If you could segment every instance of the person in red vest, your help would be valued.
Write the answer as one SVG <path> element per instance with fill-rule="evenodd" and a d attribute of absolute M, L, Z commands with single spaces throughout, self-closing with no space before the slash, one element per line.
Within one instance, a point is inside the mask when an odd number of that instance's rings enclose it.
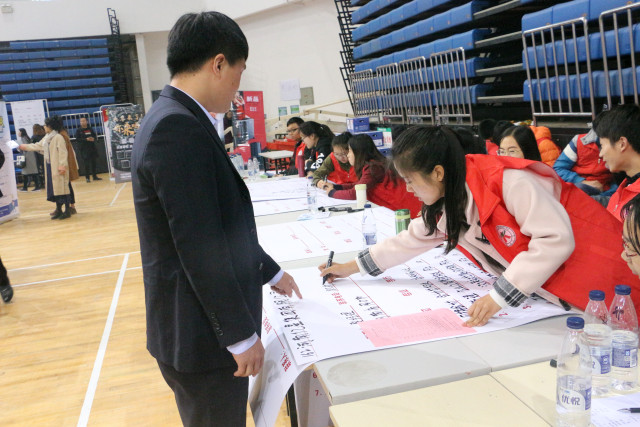
<path fill-rule="evenodd" d="M 533 293 L 568 309 L 572 306 L 584 309 L 588 302 L 588 292 L 593 289 L 605 290 L 609 303 L 614 295 L 614 285 L 621 283 L 631 285 L 635 305 L 640 304 L 640 281 L 625 266 L 620 256 L 622 224 L 610 216 L 602 206 L 573 185 L 564 182 L 545 163 L 514 158 L 485 155 L 465 155 L 456 134 L 446 127 L 435 128 L 415 127 L 403 133 L 393 146 L 392 151 L 395 166 L 407 184 L 407 189 L 415 194 L 425 205 L 422 217 L 412 220 L 408 229 L 360 253 L 357 259 L 345 264 L 321 265 L 322 275 L 331 274 L 329 281 L 356 273 L 377 275 L 445 242 L 445 253 L 457 248 L 480 267 L 498 277 L 489 294 L 475 300 L 468 308 L 467 326 L 482 326 L 503 308 L 520 306 Z"/>
<path fill-rule="evenodd" d="M 614 175 L 606 168 L 605 164 L 599 156 L 600 147 L 598 137 L 592 128 L 588 133 L 576 135 L 565 148 L 554 164 L 553 167 L 557 174 L 566 182 L 572 183 L 582 190 L 587 194 L 591 196 L 606 196 L 610 197 L 616 190 L 618 186 L 614 181 Z"/>
<path fill-rule="evenodd" d="M 600 140 L 600 150 L 599 157 L 604 161 L 607 168 L 612 172 L 624 172 L 626 176 L 608 202 L 607 210 L 620 221 L 622 207 L 640 192 L 640 143 L 640 107 L 633 104 L 625 104 L 617 106 L 610 110 L 601 113 L 597 119 L 595 127 L 595 131 Z"/>
<path fill-rule="evenodd" d="M 284 175 L 299 175 L 299 168 L 301 165 L 304 170 L 304 162 L 305 156 L 304 152 L 306 147 L 302 140 L 302 137 L 300 133 L 300 127 L 305 121 L 299 117 L 291 117 L 287 122 L 287 139 L 292 140 L 296 142 L 292 156 L 290 160 L 290 166 L 284 173 Z M 301 176 L 305 176 L 303 171 Z"/>
<path fill-rule="evenodd" d="M 402 181 L 390 166 L 388 161 L 380 152 L 369 135 L 359 134 L 349 139 L 348 160 L 354 167 L 358 182 L 338 185 L 327 182 L 322 187 L 330 197 L 348 200 L 356 200 L 355 184 L 367 184 L 367 199 L 376 204 L 393 210 L 408 209 L 412 218 L 420 214 L 423 204 L 413 195 L 408 193 Z"/>
<path fill-rule="evenodd" d="M 331 143 L 332 148 L 332 152 L 329 157 L 330 161 L 324 161 L 320 167 L 313 173 L 313 184 L 322 190 L 327 185 L 327 181 L 340 185 L 345 184 L 356 183 L 358 180 L 355 170 L 348 160 L 348 154 L 349 148 L 348 141 L 353 135 L 349 132 L 346 132 L 334 137 Z"/>

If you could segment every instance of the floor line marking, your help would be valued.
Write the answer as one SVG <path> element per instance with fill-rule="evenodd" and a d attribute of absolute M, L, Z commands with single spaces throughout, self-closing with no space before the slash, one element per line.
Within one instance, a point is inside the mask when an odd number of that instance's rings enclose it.
<path fill-rule="evenodd" d="M 87 390 L 77 426 L 80 427 L 86 427 L 88 422 L 103 362 L 111 330 L 113 323 L 123 281 L 127 268 L 129 257 L 128 252 L 124 258 L 114 292 L 112 301 L 100 344 Z"/>
<path fill-rule="evenodd" d="M 140 253 L 140 251 L 132 251 L 134 252 L 123 253 L 108 255 L 97 257 L 76 260 L 66 261 L 55 263 L 38 265 L 18 268 L 12 269 L 8 269 L 8 273 L 9 272 L 24 270 L 41 268 L 67 264 L 94 260 L 114 257 L 127 255 L 128 254 L 133 254 Z"/>
<path fill-rule="evenodd" d="M 45 280 L 25 283 L 19 284 L 12 284 L 12 287 L 16 288 L 39 284 L 47 283 L 66 280 L 71 280 L 79 278 L 95 276 L 116 273 L 121 270 L 109 270 L 107 271 L 99 272 L 80 275 Z M 129 271 L 138 270 L 143 268 L 140 266 L 138 267 L 130 267 L 125 270 Z"/>
<path fill-rule="evenodd" d="M 113 199 L 109 205 L 109 206 L 113 206 L 114 204 L 121 192 L 125 187 L 127 183 L 125 182 L 120 188 L 117 192 Z"/>

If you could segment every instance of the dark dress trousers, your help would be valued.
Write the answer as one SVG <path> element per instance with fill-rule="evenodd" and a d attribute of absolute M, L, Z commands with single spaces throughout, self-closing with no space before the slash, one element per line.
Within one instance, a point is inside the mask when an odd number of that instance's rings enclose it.
<path fill-rule="evenodd" d="M 200 106 L 184 93 L 170 86 L 166 86 L 143 120 L 135 139 L 132 157 L 132 174 L 134 201 L 139 232 L 145 289 L 148 351 L 159 361 L 183 373 L 196 373 L 237 366 L 226 347 L 248 338 L 261 330 L 262 285 L 272 279 L 280 269 L 277 263 L 259 246 L 252 205 L 247 187 L 231 162 L 211 122 Z"/>

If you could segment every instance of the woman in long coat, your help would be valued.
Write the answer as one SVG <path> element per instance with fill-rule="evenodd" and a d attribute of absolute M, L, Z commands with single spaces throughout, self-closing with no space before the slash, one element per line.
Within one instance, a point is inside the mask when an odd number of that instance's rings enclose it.
<path fill-rule="evenodd" d="M 69 176 L 68 153 L 65 140 L 59 133 L 63 128 L 62 119 L 58 116 L 52 116 L 45 119 L 45 130 L 47 134 L 40 142 L 33 144 L 24 144 L 20 145 L 20 150 L 25 151 L 37 151 L 43 153 L 45 162 L 45 171 L 47 194 L 47 200 L 52 201 L 56 203 L 56 209 L 50 219 L 64 219 L 69 218 L 71 214 L 69 210 L 69 196 L 70 192 L 69 181 Z M 64 204 L 65 210 L 61 210 Z"/>
<path fill-rule="evenodd" d="M 38 190 L 41 188 L 38 170 L 37 160 L 35 152 L 26 152 L 25 155 L 26 164 L 24 168 L 22 168 L 23 183 L 23 187 L 21 191 L 27 191 L 31 181 L 33 181 L 35 185 L 34 191 Z M 32 141 L 24 128 L 19 128 L 18 137 L 21 144 L 30 144 Z"/>

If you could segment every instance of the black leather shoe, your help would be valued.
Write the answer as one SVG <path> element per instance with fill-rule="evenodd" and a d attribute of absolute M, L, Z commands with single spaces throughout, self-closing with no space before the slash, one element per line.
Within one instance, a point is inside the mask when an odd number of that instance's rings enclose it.
<path fill-rule="evenodd" d="M 68 209 L 67 211 L 61 214 L 58 218 L 58 219 L 63 220 L 71 217 L 71 213 Z"/>
<path fill-rule="evenodd" d="M 1 294 L 2 299 L 5 303 L 9 303 L 11 300 L 13 296 L 13 290 L 10 284 L 8 283 L 5 285 L 0 286 L 0 296 Z"/>
<path fill-rule="evenodd" d="M 53 220 L 58 219 L 63 215 L 63 212 L 61 210 L 57 210 L 53 212 L 53 215 L 51 215 L 51 219 Z"/>
<path fill-rule="evenodd" d="M 93 180 L 96 181 L 101 180 L 103 179 L 97 176 L 93 176 Z"/>

